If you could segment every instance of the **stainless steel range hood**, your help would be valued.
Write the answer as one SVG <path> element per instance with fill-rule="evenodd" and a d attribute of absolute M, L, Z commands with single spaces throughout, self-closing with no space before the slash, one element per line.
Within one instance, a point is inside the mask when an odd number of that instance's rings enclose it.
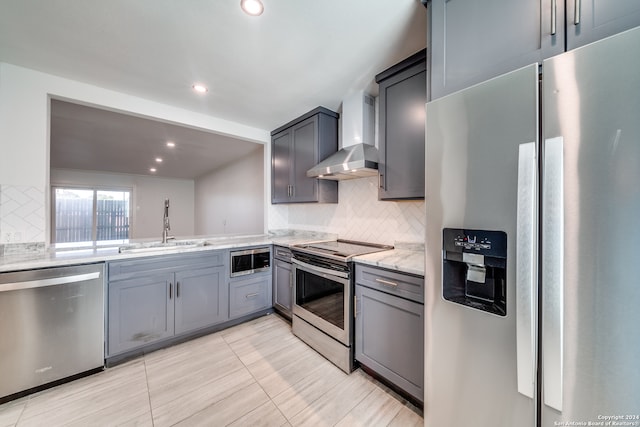
<path fill-rule="evenodd" d="M 361 91 L 349 97 L 343 101 L 341 118 L 342 130 L 342 144 L 343 148 L 307 171 L 308 177 L 332 180 L 341 180 L 377 176 L 378 170 L 379 154 L 374 144 L 375 116 L 374 98 Z"/>

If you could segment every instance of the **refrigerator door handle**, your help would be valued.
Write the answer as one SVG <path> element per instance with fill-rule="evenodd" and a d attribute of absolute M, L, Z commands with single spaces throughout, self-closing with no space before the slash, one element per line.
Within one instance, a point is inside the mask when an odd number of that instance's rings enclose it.
<path fill-rule="evenodd" d="M 536 334 L 537 262 L 537 170 L 536 147 L 535 141 L 519 145 L 518 170 L 516 260 L 516 282 L 517 380 L 518 392 L 533 399 L 535 395 L 536 370 L 537 364 L 536 351 Z"/>
<path fill-rule="evenodd" d="M 544 404 L 562 412 L 563 400 L 563 318 L 564 238 L 563 151 L 563 137 L 556 137 L 545 140 L 544 152 L 542 202 L 542 308 L 542 348 L 543 398 Z"/>

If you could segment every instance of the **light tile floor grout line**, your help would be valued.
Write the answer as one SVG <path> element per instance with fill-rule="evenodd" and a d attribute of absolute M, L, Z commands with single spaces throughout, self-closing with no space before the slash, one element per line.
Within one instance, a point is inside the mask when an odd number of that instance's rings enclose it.
<path fill-rule="evenodd" d="M 221 335 L 223 340 L 229 347 L 234 354 L 242 364 L 249 373 L 256 383 L 262 390 L 269 399 L 269 400 L 283 416 L 283 418 L 288 422 L 286 423 L 291 424 L 290 421 L 274 401 L 248 367 L 233 348 L 227 341 L 225 335 Z M 230 423 L 227 424 L 227 425 L 231 424 L 244 416 L 245 415 L 241 415 Z M 253 409 L 256 410 L 257 408 Z"/>
<path fill-rule="evenodd" d="M 151 422 L 152 427 L 156 425 L 155 424 L 153 413 L 153 406 L 151 400 L 149 382 L 149 376 L 147 370 L 147 366 L 146 353 L 142 356 L 144 365 L 145 373 L 145 381 L 148 399 Z"/>

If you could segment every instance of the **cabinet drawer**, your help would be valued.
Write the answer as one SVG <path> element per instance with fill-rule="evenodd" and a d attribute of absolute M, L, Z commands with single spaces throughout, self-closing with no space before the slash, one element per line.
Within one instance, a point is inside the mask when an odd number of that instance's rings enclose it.
<path fill-rule="evenodd" d="M 243 280 L 232 281 L 229 285 L 229 312 L 230 318 L 235 318 L 271 307 L 271 276 L 258 276 L 260 277 Z"/>
<path fill-rule="evenodd" d="M 357 264 L 355 276 L 357 284 L 412 300 L 420 303 L 424 303 L 424 278 L 403 273 Z"/>
<path fill-rule="evenodd" d="M 279 259 L 290 262 L 291 260 L 292 254 L 290 249 L 286 247 L 282 246 L 274 246 L 274 258 Z"/>
<path fill-rule="evenodd" d="M 126 279 L 136 277 L 142 272 L 155 271 L 166 271 L 187 268 L 195 268 L 220 266 L 224 265 L 223 251 L 204 251 L 188 254 L 178 254 L 164 255 L 160 254 L 148 257 L 140 258 L 136 258 L 120 261 L 108 262 L 108 275 L 109 281 Z"/>

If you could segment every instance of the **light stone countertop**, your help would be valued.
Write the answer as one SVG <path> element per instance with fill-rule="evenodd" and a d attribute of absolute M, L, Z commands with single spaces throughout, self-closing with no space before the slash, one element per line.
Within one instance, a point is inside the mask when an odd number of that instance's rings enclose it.
<path fill-rule="evenodd" d="M 359 263 L 417 275 L 424 277 L 425 266 L 425 257 L 424 246 L 416 245 L 407 246 L 400 244 L 396 244 L 396 249 L 354 257 L 353 261 Z"/>
<path fill-rule="evenodd" d="M 79 264 L 96 263 L 108 261 L 166 255 L 204 251 L 231 249 L 244 247 L 275 244 L 285 246 L 314 241 L 325 240 L 335 240 L 337 236 L 324 233 L 302 232 L 279 232 L 261 235 L 196 237 L 181 239 L 198 242 L 201 246 L 178 246 L 146 251 L 126 251 L 120 254 L 118 247 L 92 249 L 56 250 L 48 250 L 43 252 L 0 256 L 0 272 L 17 271 Z M 142 246 L 150 241 L 143 240 L 130 245 L 134 246 L 138 244 Z"/>

